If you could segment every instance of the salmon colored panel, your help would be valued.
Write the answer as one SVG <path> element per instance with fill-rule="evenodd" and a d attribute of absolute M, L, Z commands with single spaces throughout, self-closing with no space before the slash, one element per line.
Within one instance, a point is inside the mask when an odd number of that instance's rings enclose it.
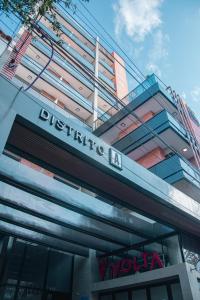
<path fill-rule="evenodd" d="M 147 154 L 140 158 L 137 162 L 146 168 L 149 168 L 156 164 L 165 159 L 164 150 L 159 147 L 157 147 Z"/>
<path fill-rule="evenodd" d="M 119 133 L 118 138 L 120 139 L 128 134 L 133 131 L 141 125 L 141 122 L 137 121 L 134 122 L 128 127 L 124 130 Z M 151 111 L 147 113 L 142 117 L 142 120 L 145 122 L 152 118 L 155 114 Z"/>
<path fill-rule="evenodd" d="M 114 58 L 114 64 L 115 80 L 114 78 L 116 89 L 116 94 L 119 99 L 123 99 L 128 93 L 128 86 L 126 74 L 126 71 L 124 67 L 125 65 L 123 59 L 114 52 L 113 51 L 112 55 Z"/>
<path fill-rule="evenodd" d="M 147 113 L 142 117 L 142 118 L 144 122 L 145 122 L 152 118 L 155 114 L 155 113 L 151 111 Z"/>

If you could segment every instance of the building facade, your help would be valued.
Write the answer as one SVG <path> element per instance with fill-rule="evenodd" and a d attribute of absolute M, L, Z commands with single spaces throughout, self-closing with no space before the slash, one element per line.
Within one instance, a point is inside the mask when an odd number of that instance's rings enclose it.
<path fill-rule="evenodd" d="M 40 20 L 37 31 L 30 34 L 22 28 L 17 36 L 6 45 L 1 54 L 0 99 L 0 275 L 0 299 L 25 300 L 161 300 L 196 300 L 200 298 L 200 196 L 199 150 L 200 128 L 198 121 L 190 109 L 170 87 L 165 87 L 154 74 L 148 77 L 129 94 L 123 59 L 116 53 L 110 53 L 101 43 L 100 39 L 92 36 L 58 4 L 54 9 L 61 24 L 61 36 L 56 35 L 52 28 L 50 15 Z"/>

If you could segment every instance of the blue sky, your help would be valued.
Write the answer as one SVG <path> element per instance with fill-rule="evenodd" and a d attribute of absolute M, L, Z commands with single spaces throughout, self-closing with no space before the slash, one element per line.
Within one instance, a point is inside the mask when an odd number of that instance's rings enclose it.
<path fill-rule="evenodd" d="M 100 0 L 90 0 L 87 7 L 96 17 L 142 71 L 145 75 L 154 72 L 168 85 L 171 85 L 179 94 L 183 96 L 194 111 L 200 120 L 200 0 Z M 129 80 L 130 90 L 135 83 Z"/>
<path fill-rule="evenodd" d="M 146 75 L 155 72 L 167 85 L 171 85 L 179 94 L 183 96 L 194 111 L 200 120 L 200 0 L 100 0 L 91 0 L 86 5 L 87 7 L 124 50 L 127 54 L 142 71 Z M 0 20 L 11 27 L 10 35 L 14 32 L 17 25 L 16 21 L 11 23 L 2 16 L 0 16 Z M 130 90 L 135 86 L 135 82 L 129 78 L 129 86 Z M 79 9 L 86 14 L 78 0 L 74 0 L 77 4 Z M 113 42 L 97 27 L 110 43 Z M 85 15 L 91 20 L 93 25 L 97 26 L 89 15 Z M 79 11 L 77 11 L 77 19 L 79 15 Z M 115 49 L 118 53 L 118 49 L 114 46 Z M 0 22 L 1 27 L 4 25 Z"/>

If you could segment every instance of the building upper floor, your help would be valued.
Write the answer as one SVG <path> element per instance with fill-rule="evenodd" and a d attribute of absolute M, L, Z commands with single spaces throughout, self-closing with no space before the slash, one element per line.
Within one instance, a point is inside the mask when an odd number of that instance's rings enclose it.
<path fill-rule="evenodd" d="M 122 99 L 128 92 L 128 88 L 125 67 L 123 59 L 116 53 L 105 48 L 99 38 L 90 34 L 73 15 L 72 17 L 67 10 L 59 4 L 55 4 L 54 11 L 57 20 L 60 24 L 59 31 L 55 31 L 52 17 L 48 14 L 38 22 L 38 32 L 32 32 L 30 39 L 26 40 L 28 34 L 24 28 L 21 28 L 14 40 L 1 57 L 1 73 L 6 74 L 10 60 L 9 52 L 13 58 L 13 50 L 20 49 L 20 53 L 16 54 L 14 60 L 17 61 L 14 72 L 10 77 L 19 85 L 26 87 L 32 84 L 31 89 L 28 90 L 35 95 L 37 93 L 38 97 L 47 99 L 78 118 L 92 127 L 94 111 L 99 115 L 105 112 L 112 106 L 117 104 L 116 98 Z M 22 41 L 26 41 L 23 47 L 22 46 Z M 39 77 L 34 83 L 32 82 Z"/>
<path fill-rule="evenodd" d="M 145 81 L 139 85 L 125 97 L 129 100 L 127 105 L 121 104 L 121 108 L 117 108 L 115 115 L 110 118 L 108 112 L 100 116 L 97 120 L 95 134 L 127 155 L 165 180 L 174 185 L 199 201 L 199 191 L 200 177 L 198 161 L 199 152 L 200 132 L 200 126 L 198 121 L 194 114 L 186 104 L 184 104 L 184 109 L 187 110 L 187 115 L 183 114 L 183 109 L 178 102 L 176 98 L 172 93 L 170 88 L 164 86 L 154 74 L 147 77 Z"/>

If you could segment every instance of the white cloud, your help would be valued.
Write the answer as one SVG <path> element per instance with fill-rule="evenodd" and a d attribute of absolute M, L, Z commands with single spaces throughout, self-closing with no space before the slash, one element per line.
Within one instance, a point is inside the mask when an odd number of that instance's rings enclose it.
<path fill-rule="evenodd" d="M 146 67 L 147 71 L 151 74 L 152 73 L 154 73 L 159 77 L 163 76 L 162 75 L 162 73 L 158 65 L 152 63 L 148 63 Z"/>
<path fill-rule="evenodd" d="M 143 51 L 144 49 L 144 47 L 142 46 L 138 46 L 140 47 L 134 47 L 133 52 L 132 50 L 133 56 L 134 59 L 140 58 L 139 57 Z"/>
<path fill-rule="evenodd" d="M 162 75 L 162 73 L 159 67 L 160 64 L 168 55 L 167 45 L 169 41 L 169 37 L 168 35 L 163 33 L 161 29 L 158 29 L 153 36 L 153 43 L 148 55 L 148 62 L 146 68 L 148 72 L 153 72 L 157 74 L 160 78 Z"/>
<path fill-rule="evenodd" d="M 185 91 L 182 91 L 181 96 L 183 99 L 187 99 L 185 98 L 187 97 Z"/>
<path fill-rule="evenodd" d="M 162 23 L 161 18 L 160 10 L 160 6 L 163 0 L 118 0 L 116 4 L 114 5 L 114 9 L 116 14 L 115 21 L 115 34 L 119 37 L 124 30 L 129 37 L 131 37 L 135 41 L 139 42 L 144 40 L 144 38 Z"/>
<path fill-rule="evenodd" d="M 196 86 L 191 92 L 191 96 L 193 101 L 196 102 L 200 102 L 200 87 Z"/>
<path fill-rule="evenodd" d="M 153 36 L 153 45 L 149 54 L 149 56 L 153 61 L 157 61 L 167 57 L 168 56 L 168 52 L 166 46 L 166 45 L 169 41 L 169 37 L 168 35 L 163 33 L 160 29 L 156 31 L 156 32 Z"/>

